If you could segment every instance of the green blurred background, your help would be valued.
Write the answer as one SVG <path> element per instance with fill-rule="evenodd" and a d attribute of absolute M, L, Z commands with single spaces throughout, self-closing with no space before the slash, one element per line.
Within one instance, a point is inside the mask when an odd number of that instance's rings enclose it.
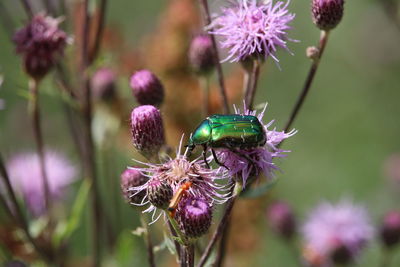
<path fill-rule="evenodd" d="M 336 201 L 344 197 L 366 206 L 371 214 L 373 224 L 378 225 L 384 212 L 399 207 L 399 192 L 392 188 L 384 171 L 385 160 L 393 154 L 400 153 L 399 125 L 400 77 L 400 32 L 385 15 L 379 1 L 350 1 L 345 2 L 345 14 L 337 29 L 333 30 L 310 94 L 294 125 L 299 132 L 287 141 L 283 147 L 293 151 L 279 163 L 282 173 L 277 173 L 279 181 L 270 194 L 275 198 L 285 200 L 293 206 L 301 222 L 312 208 L 322 200 Z M 305 56 L 306 47 L 317 44 L 319 32 L 310 19 L 310 1 L 292 1 L 289 9 L 296 14 L 290 37 L 301 42 L 288 44 L 294 56 L 284 52 L 279 53 L 281 72 L 271 61 L 264 65 L 256 99 L 258 103 L 268 102 L 265 122 L 274 119 L 277 129 L 282 129 L 304 81 L 311 62 Z M 28 77 L 21 71 L 20 62 L 4 28 L 0 26 L 0 72 L 5 79 L 0 91 L 0 97 L 6 101 L 6 110 L 0 110 L 0 148 L 8 157 L 16 152 L 34 148 L 27 112 L 26 86 Z M 154 30 L 159 21 L 159 15 L 168 2 L 164 0 L 140 1 L 126 1 L 109 1 L 107 17 L 109 23 L 117 26 L 130 45 L 140 45 L 139 41 L 145 34 Z M 296 266 L 290 251 L 283 242 L 268 230 L 263 210 L 258 210 L 260 220 L 246 226 L 258 233 L 257 244 L 242 253 L 228 254 L 227 266 Z M 64 152 L 79 163 L 65 123 L 61 99 L 49 77 L 42 88 L 44 131 L 48 146 Z M 141 239 L 131 235 L 130 231 L 139 224 L 136 211 L 120 203 L 125 232 L 120 235 L 120 248 L 116 258 L 108 260 L 110 265 L 123 266 L 141 266 L 145 263 L 144 245 Z M 72 236 L 73 252 L 77 257 L 87 254 L 88 220 L 84 220 L 82 227 Z M 114 150 L 112 156 L 116 181 L 124 167 L 132 163 L 126 151 Z M 380 251 L 376 242 L 367 249 L 358 266 L 377 266 Z M 20 27 L 25 18 L 17 1 L 3 0 L 9 8 Z M 129 97 L 128 77 L 123 75 L 120 79 L 120 90 L 122 95 Z M 165 252 L 156 257 L 159 262 L 170 257 Z M 222 1 L 210 1 L 215 11 Z M 400 255 L 397 255 L 393 266 L 400 266 Z M 231 66 L 225 62 L 226 73 L 231 70 Z M 105 165 L 99 160 L 99 168 Z M 240 231 L 230 234 L 240 235 Z M 164 261 L 167 266 L 172 261 Z M 133 98 L 130 104 L 135 105 Z"/>

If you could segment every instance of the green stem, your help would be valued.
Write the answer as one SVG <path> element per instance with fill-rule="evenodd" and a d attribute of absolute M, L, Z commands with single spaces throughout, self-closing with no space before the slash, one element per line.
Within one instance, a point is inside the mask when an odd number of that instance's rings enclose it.
<path fill-rule="evenodd" d="M 203 118 L 207 117 L 210 113 L 209 106 L 209 76 L 202 76 L 198 79 L 200 79 L 200 82 L 203 93 L 203 107 L 202 112 Z"/>
<path fill-rule="evenodd" d="M 143 214 L 140 218 L 142 226 L 145 230 L 144 237 L 146 245 L 147 250 L 147 254 L 148 262 L 150 267 L 155 267 L 154 252 L 148 225 L 144 218 L 144 216 Z"/>
<path fill-rule="evenodd" d="M 255 95 L 257 88 L 259 78 L 260 70 L 261 65 L 259 60 L 258 59 L 254 59 L 253 61 L 253 65 L 251 73 L 251 77 L 249 80 L 245 96 L 245 101 L 247 109 L 252 110 L 253 108 L 253 104 Z"/>

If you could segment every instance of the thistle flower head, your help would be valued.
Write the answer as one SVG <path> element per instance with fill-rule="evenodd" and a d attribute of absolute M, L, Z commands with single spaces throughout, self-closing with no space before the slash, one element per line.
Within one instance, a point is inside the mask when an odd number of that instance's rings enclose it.
<path fill-rule="evenodd" d="M 288 2 L 277 1 L 275 5 L 272 0 L 261 1 L 255 0 L 240 0 L 229 7 L 223 8 L 221 14 L 213 20 L 209 27 L 211 34 L 221 36 L 222 40 L 220 43 L 222 48 L 229 48 L 229 55 L 224 61 L 236 62 L 245 60 L 250 57 L 263 58 L 267 59 L 270 55 L 277 63 L 279 61 L 276 56 L 276 52 L 278 48 L 282 48 L 288 51 L 287 45 L 287 41 L 294 41 L 287 37 L 287 30 L 292 29 L 288 24 L 294 19 L 295 15 L 288 12 Z"/>
<path fill-rule="evenodd" d="M 383 243 L 386 247 L 392 247 L 396 245 L 400 242 L 400 212 L 395 211 L 391 211 L 385 215 L 380 231 L 380 236 Z"/>
<path fill-rule="evenodd" d="M 24 27 L 20 29 L 14 34 L 13 39 L 16 46 L 16 52 L 22 55 L 25 71 L 32 77 L 36 79 L 40 79 L 51 69 L 62 54 L 67 43 L 68 38 L 65 32 L 59 29 L 58 26 L 61 20 L 39 14 L 32 18 L 30 22 Z"/>
<path fill-rule="evenodd" d="M 294 135 L 297 131 L 293 130 L 288 133 L 276 131 L 275 129 L 267 129 L 272 125 L 273 121 L 263 126 L 264 126 L 266 141 L 265 145 L 253 148 L 245 149 L 237 149 L 235 152 L 230 149 L 218 149 L 216 152 L 218 160 L 229 169 L 227 170 L 223 167 L 219 168 L 226 173 L 226 175 L 234 179 L 243 183 L 244 188 L 250 178 L 255 177 L 262 173 L 268 178 L 272 178 L 274 171 L 280 169 L 272 162 L 276 158 L 281 158 L 287 156 L 283 153 L 290 151 L 277 148 L 277 145 L 286 139 Z M 235 112 L 236 114 L 257 116 L 258 120 L 262 123 L 262 121 L 266 107 L 264 109 L 258 116 L 256 111 L 251 111 L 244 108 L 244 114 L 239 109 L 235 107 Z M 212 156 L 208 159 L 212 160 Z"/>
<path fill-rule="evenodd" d="M 93 97 L 96 99 L 103 100 L 107 100 L 111 99 L 115 96 L 116 92 L 116 76 L 114 72 L 114 71 L 109 68 L 99 68 L 94 74 L 91 80 L 91 88 L 93 93 Z"/>
<path fill-rule="evenodd" d="M 142 185 L 148 180 L 148 178 L 144 176 L 138 171 L 134 169 L 128 168 L 126 168 L 122 173 L 120 178 L 121 178 L 120 182 L 122 194 L 126 202 L 130 202 L 135 203 L 139 202 L 144 196 L 144 192 L 142 192 L 132 197 L 131 197 L 129 192 L 129 188 Z"/>
<path fill-rule="evenodd" d="M 318 256 L 323 262 L 327 263 L 331 262 L 342 263 L 352 260 L 357 256 L 373 236 L 373 229 L 370 224 L 367 212 L 363 207 L 355 205 L 347 201 L 343 201 L 336 205 L 328 203 L 322 203 L 312 211 L 302 229 L 302 231 L 307 249 L 313 251 L 313 254 Z"/>
<path fill-rule="evenodd" d="M 291 208 L 287 203 L 283 202 L 276 202 L 271 204 L 268 208 L 267 213 L 267 219 L 273 230 L 283 237 L 287 239 L 292 238 L 296 230 L 296 226 L 295 217 Z"/>
<path fill-rule="evenodd" d="M 151 71 L 144 69 L 145 70 L 140 70 L 136 72 L 131 76 L 130 81 L 130 85 L 132 89 L 133 94 L 140 105 L 149 105 L 160 106 L 164 98 L 164 87 L 160 81 Z"/>
<path fill-rule="evenodd" d="M 33 215 L 37 216 L 42 215 L 45 210 L 45 195 L 39 158 L 37 154 L 33 153 L 24 153 L 22 154 L 18 154 L 11 158 L 7 163 L 7 167 L 12 185 L 17 194 L 25 199 L 27 206 Z M 53 201 L 62 200 L 66 193 L 65 188 L 76 179 L 76 168 L 62 155 L 53 151 L 45 151 L 45 165 L 49 188 L 50 192 L 50 196 Z"/>
<path fill-rule="evenodd" d="M 344 6 L 344 0 L 312 0 L 312 5 L 311 9 L 312 13 L 312 18 L 315 25 L 322 30 L 330 30 L 336 27 L 342 19 Z"/>
<path fill-rule="evenodd" d="M 189 196 L 184 198 L 180 203 L 177 211 L 176 216 L 180 229 L 185 236 L 189 238 L 197 238 L 203 235 L 207 232 L 211 225 L 212 217 L 212 207 L 210 203 L 205 198 Z"/>
<path fill-rule="evenodd" d="M 228 199 L 228 188 L 224 185 L 220 185 L 215 182 L 218 180 L 227 178 L 218 170 L 205 168 L 203 160 L 196 159 L 190 162 L 186 156 L 186 152 L 183 154 L 180 153 L 180 146 L 177 155 L 174 159 L 171 158 L 162 164 L 143 163 L 148 166 L 144 168 L 133 168 L 139 171 L 145 176 L 150 179 L 143 185 L 130 188 L 133 197 L 142 192 L 146 192 L 145 196 L 141 201 L 133 204 L 140 205 L 150 204 L 150 207 L 143 212 L 153 212 L 153 221 L 155 212 L 157 208 L 166 209 L 165 205 L 158 205 L 153 198 L 153 188 L 163 186 L 162 195 L 167 197 L 163 198 L 166 202 L 170 200 L 179 190 L 185 183 L 190 182 L 191 186 L 185 190 L 184 196 L 189 197 L 200 198 L 204 199 L 209 203 L 215 203 L 220 204 L 224 202 Z M 167 192 L 167 185 L 172 189 L 172 195 Z"/>
<path fill-rule="evenodd" d="M 151 105 L 145 105 L 134 108 L 131 113 L 131 129 L 133 144 L 136 149 L 145 156 L 149 158 L 157 154 L 161 147 L 165 142 L 163 123 L 160 111 L 155 107 Z"/>
<path fill-rule="evenodd" d="M 208 74 L 212 70 L 215 65 L 214 57 L 214 53 L 211 39 L 209 35 L 202 34 L 195 36 L 191 42 L 189 50 L 189 62 L 196 73 L 201 74 Z"/>

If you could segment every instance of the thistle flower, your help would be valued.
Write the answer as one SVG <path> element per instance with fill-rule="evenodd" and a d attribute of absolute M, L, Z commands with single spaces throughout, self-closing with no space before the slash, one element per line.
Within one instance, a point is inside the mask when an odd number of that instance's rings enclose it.
<path fill-rule="evenodd" d="M 61 20 L 39 14 L 32 18 L 32 20 L 24 27 L 20 29 L 14 34 L 13 39 L 16 46 L 16 52 L 22 55 L 25 72 L 35 79 L 40 79 L 47 74 L 49 70 L 53 67 L 56 62 L 63 53 L 68 40 L 66 33 L 59 29 L 58 26 Z"/>
<path fill-rule="evenodd" d="M 344 6 L 344 0 L 312 0 L 312 5 L 311 9 L 312 13 L 312 18 L 315 25 L 322 30 L 330 30 L 336 27 L 342 19 Z"/>
<path fill-rule="evenodd" d="M 211 225 L 212 217 L 212 207 L 208 201 L 204 198 L 194 197 L 190 196 L 185 198 L 179 203 L 179 207 L 176 214 L 177 220 L 179 224 L 180 229 L 185 236 L 189 238 L 197 238 L 205 234 L 209 229 Z"/>
<path fill-rule="evenodd" d="M 383 243 L 386 247 L 390 248 L 396 245 L 400 242 L 400 212 L 394 211 L 393 211 L 386 214 L 383 220 L 383 223 L 380 230 L 380 236 Z"/>
<path fill-rule="evenodd" d="M 114 72 L 114 71 L 109 68 L 101 68 L 96 71 L 91 79 L 91 88 L 93 93 L 92 94 L 95 99 L 104 100 L 109 100 L 113 98 L 115 96 L 116 92 L 116 76 Z"/>
<path fill-rule="evenodd" d="M 153 212 L 153 223 L 162 215 L 160 214 L 155 220 L 156 208 L 166 209 L 166 205 L 172 197 L 181 187 L 185 183 L 190 182 L 191 185 L 185 192 L 186 197 L 203 198 L 209 203 L 215 203 L 219 204 L 223 203 L 227 200 L 229 195 L 227 186 L 216 184 L 217 180 L 227 178 L 218 170 L 205 168 L 204 161 L 197 159 L 189 162 L 186 155 L 187 149 L 184 154 L 181 154 L 181 144 L 180 144 L 175 159 L 171 158 L 163 164 L 142 163 L 148 167 L 144 168 L 134 167 L 133 169 L 141 172 L 145 176 L 150 179 L 143 185 L 130 188 L 131 197 L 146 191 L 145 197 L 139 202 L 132 204 L 141 205 L 151 205 L 144 212 Z M 155 186 L 164 188 L 160 193 L 154 193 L 153 189 Z M 155 194 L 159 199 L 163 198 L 163 203 L 157 200 L 157 204 L 154 198 Z M 172 189 L 172 195 L 168 192 L 167 185 Z"/>
<path fill-rule="evenodd" d="M 266 136 L 266 144 L 263 146 L 247 149 L 238 149 L 234 152 L 229 149 L 218 149 L 216 152 L 217 157 L 220 162 L 228 168 L 220 167 L 221 171 L 225 172 L 228 177 L 232 177 L 237 181 L 242 182 L 244 189 L 250 178 L 256 177 L 262 172 L 268 179 L 272 178 L 274 171 L 280 169 L 272 162 L 276 158 L 281 158 L 287 156 L 283 153 L 291 152 L 287 150 L 278 149 L 277 145 L 286 139 L 294 135 L 298 131 L 294 130 L 288 133 L 276 131 L 275 129 L 271 130 L 268 129 L 274 121 L 272 121 L 264 126 L 263 124 Z M 256 111 L 251 111 L 244 108 L 245 112 L 243 114 L 238 108 L 234 107 L 236 114 L 257 116 L 258 120 L 262 123 L 262 121 L 266 107 L 264 109 L 258 116 Z M 211 160 L 212 156 L 208 158 Z"/>
<path fill-rule="evenodd" d="M 140 105 L 149 105 L 160 106 L 164 98 L 164 88 L 162 84 L 158 78 L 154 74 L 148 70 L 141 70 L 136 72 L 131 76 L 130 81 L 130 85 L 132 89 L 133 94 Z"/>
<path fill-rule="evenodd" d="M 189 50 L 189 62 L 195 72 L 201 75 L 207 74 L 213 69 L 215 65 L 214 54 L 212 43 L 212 41 L 209 35 L 202 34 L 195 36 L 191 42 Z"/>
<path fill-rule="evenodd" d="M 306 257 L 308 261 L 313 261 L 317 258 L 324 263 L 329 264 L 332 262 L 343 264 L 355 259 L 368 242 L 373 236 L 373 229 L 370 224 L 367 212 L 363 207 L 355 205 L 347 201 L 343 201 L 338 204 L 334 205 L 327 203 L 322 203 L 312 211 L 302 229 L 303 234 L 307 250 L 313 252 L 314 258 L 312 259 Z"/>
<path fill-rule="evenodd" d="M 222 8 L 222 14 L 215 18 L 208 27 L 211 34 L 218 35 L 222 37 L 221 47 L 229 49 L 229 55 L 224 61 L 236 62 L 245 60 L 250 57 L 263 58 L 267 59 L 270 55 L 276 62 L 280 62 L 275 55 L 278 48 L 282 48 L 290 53 L 287 47 L 287 41 L 295 41 L 287 37 L 287 30 L 292 29 L 288 24 L 294 19 L 295 15 L 288 12 L 288 7 L 289 1 L 285 2 L 279 1 L 274 4 L 272 0 L 263 1 L 253 0 L 240 0 L 229 7 Z"/>
<path fill-rule="evenodd" d="M 165 142 L 163 123 L 160 111 L 155 107 L 151 105 L 145 105 L 134 108 L 131 113 L 131 129 L 133 144 L 136 149 L 145 156 L 149 158 L 157 154 L 161 147 Z"/>
<path fill-rule="evenodd" d="M 296 229 L 296 225 L 295 218 L 293 212 L 291 208 L 287 203 L 283 202 L 276 202 L 271 204 L 268 208 L 267 213 L 267 218 L 273 230 L 280 235 L 286 239 L 291 239 L 295 233 Z"/>
<path fill-rule="evenodd" d="M 45 210 L 45 196 L 39 158 L 38 154 L 32 153 L 24 153 L 16 155 L 7 162 L 7 167 L 12 185 L 17 194 L 25 199 L 27 206 L 32 214 L 36 216 L 42 215 Z M 45 166 L 48 180 L 50 195 L 52 201 L 62 200 L 65 195 L 65 188 L 76 179 L 76 168 L 62 155 L 53 151 L 45 151 Z"/>
<path fill-rule="evenodd" d="M 141 200 L 144 196 L 144 192 L 142 192 L 132 197 L 129 195 L 131 195 L 128 191 L 131 187 L 143 185 L 148 179 L 148 178 L 144 176 L 138 171 L 134 169 L 126 168 L 122 173 L 120 179 L 121 177 L 120 185 L 121 183 L 121 189 L 123 196 L 127 203 L 128 202 L 135 203 Z"/>

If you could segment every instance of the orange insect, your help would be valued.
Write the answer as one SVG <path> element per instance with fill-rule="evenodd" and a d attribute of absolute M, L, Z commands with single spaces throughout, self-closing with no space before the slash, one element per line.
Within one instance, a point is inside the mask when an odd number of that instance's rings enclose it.
<path fill-rule="evenodd" d="M 173 197 L 170 202 L 168 209 L 169 214 L 172 218 L 175 216 L 176 210 L 180 201 L 184 195 L 185 195 L 187 190 L 192 186 L 192 182 L 188 181 L 183 184 L 182 184 Z"/>

